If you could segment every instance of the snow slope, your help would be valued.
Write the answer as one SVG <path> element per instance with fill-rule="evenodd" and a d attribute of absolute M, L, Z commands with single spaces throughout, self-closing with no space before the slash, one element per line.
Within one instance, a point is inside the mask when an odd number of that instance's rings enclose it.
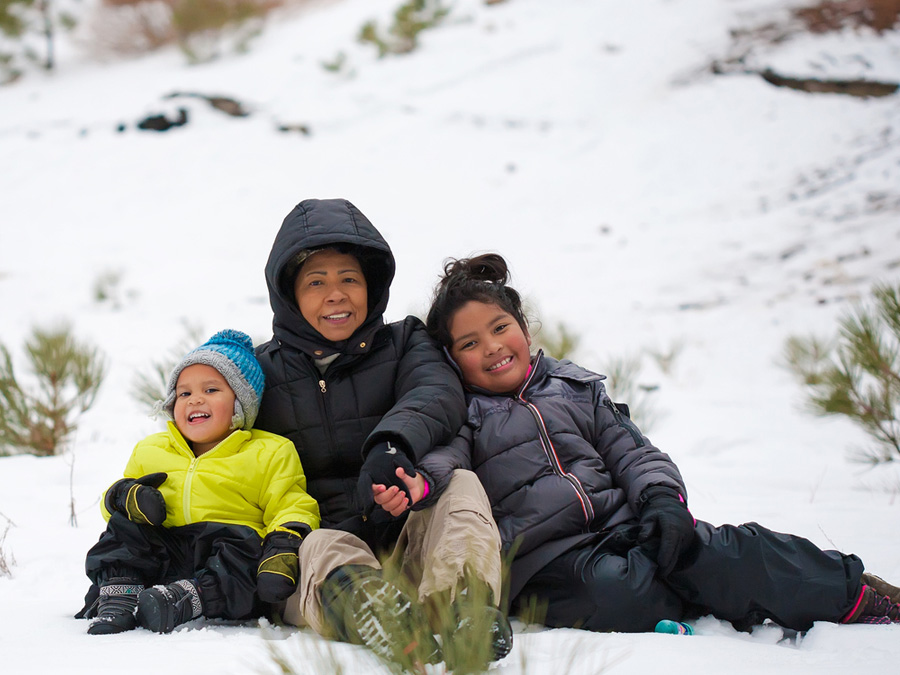
<path fill-rule="evenodd" d="M 134 376 L 165 356 L 193 327 L 204 338 L 223 327 L 239 328 L 261 341 L 271 333 L 263 266 L 282 217 L 302 198 L 343 196 L 359 206 L 390 241 L 399 265 L 387 318 L 423 312 L 444 258 L 487 250 L 502 252 L 548 333 L 562 322 L 582 338 L 575 360 L 602 372 L 623 355 L 644 353 L 640 383 L 657 387 L 651 439 L 676 460 L 687 481 L 693 513 L 711 523 L 756 521 L 862 557 L 871 571 L 900 580 L 898 476 L 890 466 L 872 470 L 848 461 L 848 449 L 865 445 L 865 435 L 844 420 L 814 418 L 801 411 L 802 392 L 778 362 L 788 335 L 833 332 L 836 319 L 877 280 L 897 283 L 900 273 L 900 99 L 817 95 L 771 86 L 750 71 L 713 76 L 709 66 L 744 49 L 744 71 L 772 68 L 785 75 L 900 81 L 900 33 L 797 34 L 777 46 L 732 44 L 729 31 L 786 19 L 787 2 L 771 0 L 561 0 L 512 0 L 488 7 L 478 0 L 457 0 L 445 25 L 421 35 L 421 47 L 411 55 L 381 59 L 354 38 L 365 19 L 385 23 L 400 0 L 331 0 L 275 16 L 250 52 L 191 67 L 175 49 L 133 60 L 98 62 L 76 41 L 63 47 L 58 73 L 32 73 L 0 91 L 0 339 L 17 357 L 32 326 L 68 321 L 78 336 L 99 346 L 108 357 L 108 378 L 64 456 L 0 458 L 0 531 L 11 520 L 3 551 L 14 563 L 11 578 L 0 578 L 0 659 L 5 673 L 273 672 L 267 647 L 290 653 L 300 672 L 378 669 L 365 649 L 322 642 L 308 632 L 202 622 L 162 637 L 141 631 L 99 640 L 72 618 L 87 587 L 82 558 L 103 528 L 97 495 L 118 476 L 134 443 L 160 426 L 132 398 Z M 746 636 L 708 617 L 697 623 L 697 636 L 594 634 L 571 630 L 519 631 L 513 653 L 493 668 L 508 672 L 636 672 L 664 667 L 668 673 L 779 671 L 816 674 L 892 668 L 900 654 L 900 627 L 817 625 L 804 636 L 787 636 L 771 625 Z M 252 107 L 247 118 L 230 118 L 194 98 L 163 99 L 173 91 L 232 96 Z M 190 123 L 164 133 L 140 132 L 134 125 L 147 114 L 173 113 L 179 105 L 189 110 Z M 333 74 L 321 66 L 342 51 L 349 67 Z M 97 300 L 96 285 L 109 276 L 111 299 Z M 665 371 L 647 352 L 675 355 Z M 282 125 L 305 125 L 310 134 L 278 132 Z"/>

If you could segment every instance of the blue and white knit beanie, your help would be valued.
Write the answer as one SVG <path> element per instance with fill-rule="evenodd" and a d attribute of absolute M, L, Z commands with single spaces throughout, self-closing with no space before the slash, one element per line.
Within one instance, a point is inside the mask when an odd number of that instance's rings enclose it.
<path fill-rule="evenodd" d="M 173 370 L 168 381 L 166 397 L 161 406 L 170 418 L 174 418 L 174 408 L 176 397 L 176 387 L 179 375 L 186 367 L 196 364 L 203 364 L 213 367 L 224 377 L 236 396 L 232 428 L 251 429 L 257 417 L 264 388 L 264 375 L 261 367 L 255 356 L 251 339 L 245 333 L 235 330 L 227 329 L 217 333 L 201 346 L 189 352 Z"/>

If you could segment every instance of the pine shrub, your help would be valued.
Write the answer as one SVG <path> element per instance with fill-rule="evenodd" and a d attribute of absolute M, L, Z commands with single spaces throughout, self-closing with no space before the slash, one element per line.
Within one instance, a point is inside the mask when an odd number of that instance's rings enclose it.
<path fill-rule="evenodd" d="M 787 341 L 784 354 L 787 366 L 806 387 L 808 408 L 816 415 L 842 415 L 862 428 L 870 437 L 872 444 L 852 454 L 854 459 L 874 463 L 900 460 L 900 286 L 878 284 L 872 288 L 872 303 L 857 305 L 839 321 L 838 335 L 829 340 L 793 337 Z"/>
<path fill-rule="evenodd" d="M 247 51 L 249 42 L 261 33 L 265 16 L 281 3 L 276 0 L 172 0 L 172 23 L 178 37 L 178 44 L 189 60 L 194 63 L 208 61 L 216 57 L 221 53 L 224 44 L 230 42 L 232 50 L 239 52 Z"/>
<path fill-rule="evenodd" d="M 372 20 L 363 25 L 358 36 L 360 42 L 373 44 L 378 48 L 379 58 L 392 54 L 402 54 L 412 52 L 418 45 L 418 34 L 424 30 L 437 26 L 451 10 L 441 0 L 409 0 L 395 10 L 392 22 L 385 35 Z"/>
<path fill-rule="evenodd" d="M 556 326 L 549 330 L 543 327 L 536 332 L 533 339 L 546 354 L 558 360 L 571 359 L 573 354 L 578 348 L 582 338 L 563 322 L 558 322 Z"/>
<path fill-rule="evenodd" d="M 655 404 L 655 394 L 659 388 L 657 385 L 642 384 L 640 380 L 643 369 L 644 352 L 649 353 L 657 362 L 663 373 L 668 374 L 682 347 L 676 344 L 666 353 L 645 349 L 640 352 L 624 356 L 607 358 L 599 371 L 607 375 L 606 386 L 610 396 L 628 405 L 630 417 L 646 434 L 660 417 Z M 554 327 L 541 326 L 533 332 L 533 345 L 543 350 L 545 354 L 559 360 L 566 359 L 575 360 L 575 353 L 581 344 L 581 336 L 562 322 L 558 322 Z"/>
<path fill-rule="evenodd" d="M 103 0 L 91 20 L 92 42 L 98 50 L 124 54 L 138 53 L 154 50 L 173 43 L 178 45 L 191 63 L 211 61 L 225 51 L 245 52 L 249 47 L 250 41 L 261 33 L 267 14 L 284 4 L 286 0 Z"/>
<path fill-rule="evenodd" d="M 435 594 L 429 597 L 424 608 L 431 628 L 441 643 L 444 660 L 442 664 L 426 665 L 415 661 L 412 654 L 401 653 L 399 648 L 397 661 L 380 661 L 392 673 L 452 673 L 456 675 L 473 675 L 487 672 L 490 668 L 493 648 L 490 617 L 481 611 L 491 600 L 491 594 L 486 584 L 479 583 L 467 566 L 454 599 L 451 600 L 449 592 Z M 337 652 L 332 649 L 329 642 L 317 641 L 305 644 L 302 648 L 289 651 L 276 645 L 273 636 L 267 645 L 273 671 L 286 675 L 297 675 L 310 672 L 346 673 Z M 398 569 L 398 559 L 396 555 L 384 561 L 383 576 L 399 587 L 411 598 L 417 598 L 417 589 L 409 577 Z M 395 635 L 398 645 L 414 644 L 422 627 L 416 625 L 409 634 Z M 459 631 L 461 618 L 467 622 L 463 637 Z M 504 561 L 504 568 L 508 569 L 508 563 Z M 412 572 L 411 577 L 420 576 Z M 394 623 L 386 620 L 384 624 Z"/>
<path fill-rule="evenodd" d="M 656 385 L 640 384 L 640 378 L 643 367 L 643 355 L 639 353 L 625 356 L 609 358 L 602 372 L 607 375 L 606 385 L 609 396 L 616 402 L 620 401 L 628 405 L 629 411 L 629 416 L 645 434 L 649 433 L 659 416 L 654 395 L 660 388 Z"/>
<path fill-rule="evenodd" d="M 452 600 L 449 592 L 433 594 L 426 599 L 425 610 L 431 629 L 440 641 L 444 660 L 439 672 L 451 672 L 455 675 L 472 675 L 486 672 L 491 664 L 492 652 L 491 623 L 489 617 L 479 610 L 491 601 L 489 587 L 477 580 L 477 576 L 467 566 Z M 410 570 L 405 574 L 398 568 L 400 561 L 396 553 L 384 562 L 383 574 L 413 599 L 418 598 L 418 590 L 411 579 L 421 578 L 421 573 Z M 383 662 L 391 671 L 397 673 L 418 673 L 425 672 L 423 665 L 408 658 L 393 662 Z M 416 640 L 416 633 L 421 627 L 413 627 L 412 634 L 399 636 L 399 644 L 413 644 Z M 468 624 L 463 637 L 457 630 L 463 618 Z M 504 562 L 504 568 L 508 568 L 508 562 Z"/>
<path fill-rule="evenodd" d="M 8 519 L 2 533 L 0 536 L 0 577 L 12 577 L 12 572 L 11 568 L 15 565 L 15 560 L 10 553 L 9 555 L 5 549 L 6 539 L 9 531 L 13 524 Z"/>
<path fill-rule="evenodd" d="M 74 3 L 54 2 L 47 0 L 0 0 L 0 48 L 0 85 L 12 81 L 21 75 L 26 62 L 36 63 L 42 68 L 49 71 L 55 69 L 57 36 L 60 30 L 71 30 L 77 23 Z"/>
<path fill-rule="evenodd" d="M 62 445 L 75 430 L 77 418 L 92 405 L 105 374 L 105 360 L 96 348 L 76 341 L 68 327 L 49 330 L 35 328 L 25 343 L 25 350 L 37 388 L 34 392 L 26 389 L 14 371 L 11 355 L 5 345 L 0 345 L 0 453 L 7 454 L 24 451 L 39 456 L 51 456 L 59 453 Z"/>

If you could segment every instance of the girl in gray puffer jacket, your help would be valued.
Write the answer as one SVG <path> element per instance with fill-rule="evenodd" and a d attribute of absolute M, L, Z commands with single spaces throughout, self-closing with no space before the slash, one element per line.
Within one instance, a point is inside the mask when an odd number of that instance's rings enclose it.
<path fill-rule="evenodd" d="M 673 461 L 649 442 L 627 416 L 627 408 L 610 400 L 600 376 L 571 363 L 529 353 L 531 341 L 518 293 L 508 285 L 507 263 L 497 254 L 489 254 L 447 263 L 426 323 L 460 373 L 467 392 L 468 420 L 454 441 L 419 460 L 417 477 L 406 479 L 414 509 L 423 508 L 440 495 L 455 468 L 475 471 L 487 492 L 505 549 L 513 556 L 509 593 L 513 607 L 546 606 L 545 624 L 601 631 L 650 631 L 664 619 L 677 620 L 710 614 L 746 629 L 767 619 L 794 630 L 810 629 L 814 621 L 881 623 L 900 622 L 900 590 L 867 573 L 858 556 L 821 550 L 805 538 L 773 532 L 755 523 L 716 527 L 693 518 L 688 510 L 684 483 Z M 393 487 L 377 501 L 395 514 L 409 507 L 408 496 Z"/>

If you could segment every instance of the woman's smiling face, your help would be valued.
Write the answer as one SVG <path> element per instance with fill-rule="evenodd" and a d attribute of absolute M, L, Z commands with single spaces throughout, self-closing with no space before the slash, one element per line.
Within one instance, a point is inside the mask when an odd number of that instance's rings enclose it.
<path fill-rule="evenodd" d="M 367 318 L 367 284 L 359 262 L 354 256 L 327 249 L 312 254 L 301 266 L 294 283 L 295 298 L 301 313 L 310 325 L 329 341 L 336 342 L 348 339 Z"/>
<path fill-rule="evenodd" d="M 514 391 L 525 381 L 530 365 L 530 336 L 519 324 L 514 317 L 497 305 L 472 300 L 468 302 L 455 312 L 448 326 L 452 341 L 449 352 L 461 370 L 465 384 L 484 389 L 494 393 L 506 393 Z"/>

